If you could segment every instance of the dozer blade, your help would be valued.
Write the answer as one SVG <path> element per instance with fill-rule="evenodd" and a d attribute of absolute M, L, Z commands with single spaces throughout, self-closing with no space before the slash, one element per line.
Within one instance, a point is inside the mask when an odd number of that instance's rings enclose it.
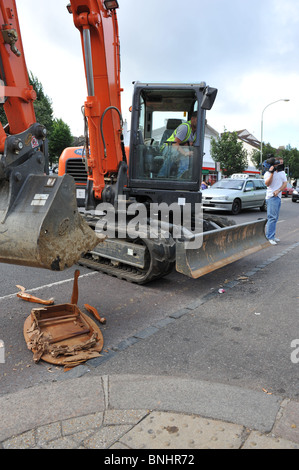
<path fill-rule="evenodd" d="M 1 180 L 0 185 L 0 262 L 33 267 L 39 267 L 57 271 L 62 270 L 73 265 L 85 252 L 93 248 L 98 244 L 99 240 L 93 231 L 78 213 L 75 194 L 75 184 L 73 179 L 69 174 L 62 177 L 30 174 L 18 190 L 16 197 L 13 197 L 14 185 L 11 181 Z"/>
<path fill-rule="evenodd" d="M 201 248 L 192 249 L 187 247 L 189 242 L 177 241 L 176 246 L 176 270 L 181 273 L 193 278 L 198 278 L 246 256 L 254 253 L 270 245 L 265 236 L 265 230 L 266 218 L 248 223 L 240 224 L 202 233 L 194 236 L 202 238 L 197 245 Z"/>

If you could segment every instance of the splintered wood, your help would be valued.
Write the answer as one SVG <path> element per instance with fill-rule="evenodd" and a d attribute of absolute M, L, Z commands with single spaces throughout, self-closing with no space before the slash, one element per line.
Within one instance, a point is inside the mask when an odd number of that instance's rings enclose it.
<path fill-rule="evenodd" d="M 39 303 L 45 305 L 50 305 L 54 304 L 54 300 L 53 298 L 46 300 L 41 299 L 33 295 L 26 292 L 25 291 L 25 287 L 18 285 L 15 286 L 20 289 L 20 292 L 17 293 L 17 296 L 23 300 L 35 303 Z"/>
<path fill-rule="evenodd" d="M 100 323 L 105 324 L 106 322 L 106 318 L 100 316 L 96 308 L 88 304 L 84 304 L 84 306 L 88 312 L 92 314 Z"/>
<path fill-rule="evenodd" d="M 33 353 L 33 359 L 36 363 L 42 360 L 55 364 L 73 367 L 87 361 L 90 358 L 98 357 L 103 347 L 103 337 L 101 332 L 97 326 L 89 317 L 78 310 L 75 315 L 70 311 L 63 311 L 61 315 L 57 315 L 57 310 L 55 316 L 49 315 L 48 309 L 33 309 L 30 316 L 26 320 L 24 326 L 24 334 L 27 346 Z"/>
<path fill-rule="evenodd" d="M 42 360 L 53 364 L 62 365 L 67 369 L 85 362 L 89 359 L 99 356 L 103 346 L 103 337 L 101 331 L 94 321 L 85 314 L 82 313 L 76 304 L 78 297 L 78 287 L 77 282 L 79 275 L 79 271 L 77 270 L 74 277 L 74 284 L 72 297 L 71 301 L 75 303 L 41 307 L 32 309 L 24 324 L 24 336 L 28 347 L 33 353 L 33 359 L 36 363 Z"/>

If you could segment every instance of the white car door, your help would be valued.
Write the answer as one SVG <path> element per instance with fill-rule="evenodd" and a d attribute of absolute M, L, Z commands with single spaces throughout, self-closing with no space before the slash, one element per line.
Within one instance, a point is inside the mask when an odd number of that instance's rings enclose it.
<path fill-rule="evenodd" d="M 266 186 L 263 180 L 259 179 L 258 179 L 254 181 L 254 184 L 256 188 L 256 192 L 257 196 L 258 207 L 262 207 L 264 203 L 266 195 Z"/>
<path fill-rule="evenodd" d="M 250 181 L 246 181 L 245 186 L 243 192 L 244 190 L 242 205 L 243 208 L 255 207 L 258 203 L 256 199 L 257 199 L 258 196 L 256 195 L 257 191 L 256 192 L 254 184 L 252 180 L 248 180 Z"/>

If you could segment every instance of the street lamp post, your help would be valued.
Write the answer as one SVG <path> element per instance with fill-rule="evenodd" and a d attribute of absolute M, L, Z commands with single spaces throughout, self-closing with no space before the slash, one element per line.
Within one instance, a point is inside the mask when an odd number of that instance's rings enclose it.
<path fill-rule="evenodd" d="M 291 101 L 288 99 L 280 99 L 270 103 L 263 109 L 261 117 L 261 135 L 260 152 L 260 163 L 262 167 L 262 163 L 263 147 L 263 116 L 264 112 L 269 106 L 281 101 L 285 101 L 286 102 Z"/>

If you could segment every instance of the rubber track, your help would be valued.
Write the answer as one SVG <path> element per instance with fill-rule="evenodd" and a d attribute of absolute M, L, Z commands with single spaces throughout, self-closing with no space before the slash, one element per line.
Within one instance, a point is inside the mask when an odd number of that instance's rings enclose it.
<path fill-rule="evenodd" d="M 118 278 L 130 282 L 140 284 L 145 284 L 154 280 L 165 276 L 171 272 L 175 265 L 175 241 L 171 238 L 166 239 L 146 239 L 144 242 L 148 249 L 148 264 L 147 269 L 142 270 L 120 263 L 118 265 L 114 265 L 105 258 L 93 259 L 92 255 L 88 253 L 78 261 L 78 264 L 89 268 Z"/>
<path fill-rule="evenodd" d="M 148 247 L 148 264 L 147 269 L 141 270 L 122 263 L 115 265 L 105 258 L 94 259 L 90 253 L 85 254 L 77 263 L 83 266 L 129 282 L 136 283 L 141 285 L 163 277 L 167 275 L 174 269 L 176 260 L 175 255 L 175 242 L 172 237 L 167 237 L 150 239 L 148 238 L 143 239 L 143 243 Z M 208 223 L 212 220 L 218 227 L 222 227 L 236 224 L 233 220 L 228 219 L 224 217 L 204 214 L 204 230 L 216 229 Z M 86 220 L 93 229 L 96 224 L 96 219 L 92 218 Z M 128 241 L 133 242 L 130 238 Z"/>

